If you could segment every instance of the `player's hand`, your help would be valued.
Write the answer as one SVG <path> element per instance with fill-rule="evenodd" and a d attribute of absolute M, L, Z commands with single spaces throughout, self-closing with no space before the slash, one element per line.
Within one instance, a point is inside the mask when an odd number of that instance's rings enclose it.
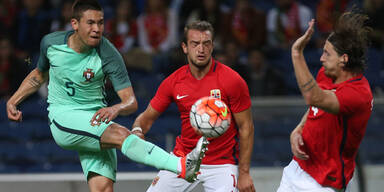
<path fill-rule="evenodd" d="M 99 109 L 93 116 L 90 122 L 92 126 L 96 125 L 100 125 L 101 122 L 109 123 L 109 122 L 117 117 L 119 113 L 119 110 L 112 106 L 113 107 L 108 107 Z"/>
<path fill-rule="evenodd" d="M 237 188 L 239 189 L 239 192 L 255 192 L 256 190 L 254 186 L 252 178 L 249 173 L 241 173 L 241 171 L 239 171 L 239 175 Z"/>
<path fill-rule="evenodd" d="M 21 122 L 22 120 L 22 112 L 17 109 L 16 105 L 15 105 L 11 103 L 7 102 L 6 109 L 7 107 L 7 111 L 8 119 L 12 121 L 16 121 Z"/>
<path fill-rule="evenodd" d="M 292 46 L 292 52 L 302 52 L 307 44 L 311 38 L 314 32 L 314 24 L 315 20 L 313 19 L 309 22 L 309 26 L 304 35 L 297 39 Z"/>
<path fill-rule="evenodd" d="M 144 140 L 145 140 L 145 138 L 144 134 L 140 131 L 136 130 L 137 131 L 133 131 L 130 133 L 134 134 L 140 138 Z"/>
<path fill-rule="evenodd" d="M 301 133 L 297 131 L 293 131 L 291 134 L 290 139 L 291 144 L 291 148 L 293 155 L 300 159 L 305 160 L 309 159 L 309 155 L 306 154 L 302 149 L 303 145 L 304 147 L 304 142 Z"/>

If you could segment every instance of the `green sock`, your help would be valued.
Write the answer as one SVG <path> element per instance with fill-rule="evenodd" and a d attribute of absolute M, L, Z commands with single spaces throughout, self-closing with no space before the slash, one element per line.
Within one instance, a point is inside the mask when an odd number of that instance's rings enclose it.
<path fill-rule="evenodd" d="M 132 160 L 147 165 L 155 167 L 158 169 L 163 169 L 171 171 L 178 174 L 178 165 L 180 158 L 170 154 L 159 147 L 151 143 L 144 140 L 133 134 L 132 134 L 127 137 L 123 143 L 121 151 L 125 155 Z"/>

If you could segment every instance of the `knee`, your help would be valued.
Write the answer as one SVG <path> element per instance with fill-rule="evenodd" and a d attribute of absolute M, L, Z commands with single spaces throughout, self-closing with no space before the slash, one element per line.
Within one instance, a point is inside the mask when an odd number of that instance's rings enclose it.
<path fill-rule="evenodd" d="M 115 123 L 111 125 L 104 131 L 104 132 L 101 138 L 101 142 L 105 144 L 112 144 L 116 146 L 121 146 L 125 139 L 130 135 L 130 131 L 125 127 Z"/>
<path fill-rule="evenodd" d="M 117 125 L 113 128 L 114 132 L 116 138 L 118 138 L 120 144 L 121 143 L 130 135 L 130 132 L 126 127 L 116 124 Z"/>
<path fill-rule="evenodd" d="M 130 135 L 130 132 L 126 127 L 116 124 L 115 123 L 116 127 L 114 128 L 116 132 L 116 135 L 120 136 L 123 140 L 124 139 Z"/>

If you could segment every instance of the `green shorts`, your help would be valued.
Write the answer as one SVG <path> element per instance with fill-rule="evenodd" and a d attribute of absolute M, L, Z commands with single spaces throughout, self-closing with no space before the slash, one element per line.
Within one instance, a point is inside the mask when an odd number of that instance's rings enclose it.
<path fill-rule="evenodd" d="M 105 150 L 101 149 L 100 142 L 101 136 L 108 126 L 112 124 L 112 121 L 107 124 L 102 122 L 99 126 L 91 126 L 90 121 L 96 111 L 72 110 L 50 110 L 49 115 L 51 131 L 54 139 L 59 146 L 65 149 L 74 150 L 78 152 L 85 177 L 88 178 L 88 173 L 93 172 L 106 177 L 114 181 L 116 180 L 117 160 L 116 153 L 116 149 L 109 149 Z"/>

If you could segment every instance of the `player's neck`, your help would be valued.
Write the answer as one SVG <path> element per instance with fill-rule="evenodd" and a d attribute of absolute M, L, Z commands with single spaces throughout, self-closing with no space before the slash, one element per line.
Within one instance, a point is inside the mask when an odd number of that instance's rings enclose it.
<path fill-rule="evenodd" d="M 71 35 L 68 40 L 68 47 L 69 47 L 75 51 L 75 52 L 80 53 L 85 53 L 87 52 L 92 48 L 88 46 L 82 41 L 82 39 L 75 33 Z"/>
<path fill-rule="evenodd" d="M 189 65 L 192 76 L 196 78 L 198 80 L 200 80 L 204 78 L 205 76 L 209 71 L 211 67 L 212 63 L 210 60 L 209 62 L 206 66 L 202 67 L 198 67 L 190 63 Z"/>
<path fill-rule="evenodd" d="M 336 84 L 341 83 L 359 75 L 359 74 L 349 72 L 345 71 L 344 71 L 342 72 L 341 72 L 339 76 L 334 80 L 334 84 Z"/>

